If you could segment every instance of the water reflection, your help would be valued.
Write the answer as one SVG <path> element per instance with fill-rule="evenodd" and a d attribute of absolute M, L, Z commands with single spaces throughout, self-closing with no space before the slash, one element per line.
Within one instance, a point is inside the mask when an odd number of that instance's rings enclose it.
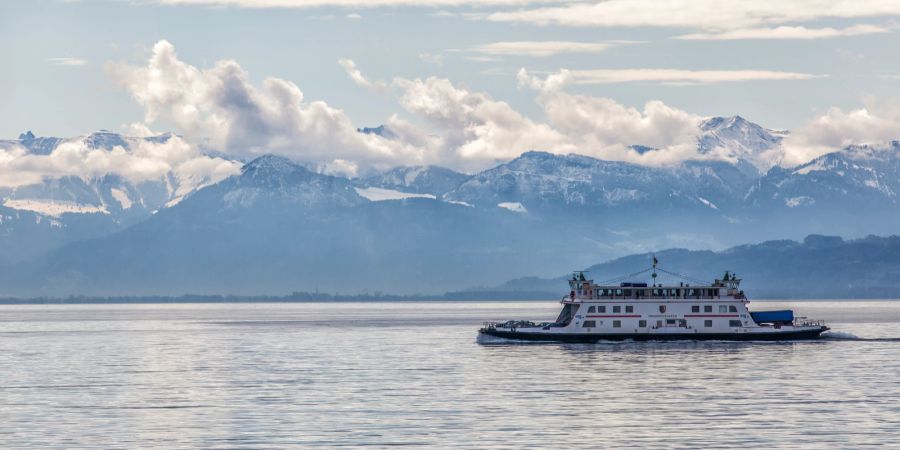
<path fill-rule="evenodd" d="M 542 320 L 558 311 L 555 303 L 405 303 L 373 304 L 164 305 L 0 307 L 0 364 L 4 369 L 0 390 L 0 447 L 8 448 L 27 443 L 40 448 L 99 447 L 202 447 L 206 448 L 395 445 L 446 447 L 780 447 L 897 445 L 896 428 L 900 423 L 900 363 L 896 357 L 900 332 L 900 302 L 805 303 L 794 308 L 831 321 L 835 329 L 869 341 L 849 338 L 789 343 L 691 342 L 627 342 L 588 344 L 477 344 L 475 336 L 481 321 L 511 318 Z"/>

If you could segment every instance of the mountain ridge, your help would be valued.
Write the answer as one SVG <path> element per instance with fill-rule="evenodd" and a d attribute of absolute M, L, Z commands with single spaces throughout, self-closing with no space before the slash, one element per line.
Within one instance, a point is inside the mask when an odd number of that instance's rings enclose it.
<path fill-rule="evenodd" d="M 587 266 L 597 261 L 656 249 L 677 247 L 718 250 L 777 237 L 799 239 L 810 233 L 842 235 L 851 238 L 869 234 L 892 235 L 900 218 L 896 202 L 900 165 L 900 144 L 849 146 L 789 169 L 776 166 L 760 176 L 747 158 L 771 150 L 780 132 L 766 130 L 737 116 L 708 122 L 706 128 L 722 142 L 759 141 L 738 160 L 692 160 L 665 167 L 652 167 L 573 154 L 561 155 L 534 150 L 475 174 L 464 174 L 437 166 L 402 166 L 357 178 L 324 174 L 316 166 L 273 155 L 263 155 L 242 165 L 237 174 L 174 197 L 167 179 L 155 185 L 160 199 L 149 202 L 138 192 L 110 175 L 103 180 L 56 179 L 6 192 L 0 210 L 0 246 L 20 259 L 6 262 L 12 276 L 0 294 L 20 294 L 38 286 L 34 294 L 127 294 L 130 282 L 138 293 L 157 294 L 160 285 L 173 295 L 188 287 L 228 287 L 239 293 L 258 293 L 262 289 L 289 291 L 319 287 L 330 290 L 365 286 L 387 292 L 435 294 L 478 284 L 488 285 L 526 273 L 550 273 Z M 89 139 L 93 147 L 114 148 L 131 139 L 100 131 Z M 11 207 L 43 208 L 47 205 L 21 203 L 42 198 L 55 199 L 56 216 Z M 332 276 L 344 272 L 356 275 L 349 282 Z M 167 140 L 174 135 L 161 135 L 147 139 Z M 40 139 L 23 132 L 27 141 Z"/>
<path fill-rule="evenodd" d="M 675 248 L 626 256 L 586 267 L 585 271 L 599 284 L 607 279 L 616 280 L 608 283 L 617 284 L 621 281 L 650 282 L 649 273 L 622 279 L 622 275 L 648 269 L 654 257 L 659 261 L 659 282 L 663 284 L 694 283 L 694 277 L 711 280 L 728 270 L 744 279 L 742 286 L 751 298 L 772 299 L 815 299 L 900 298 L 900 235 L 881 237 L 875 236 L 846 240 L 838 236 L 808 235 L 802 241 L 786 240 L 773 240 L 752 244 L 744 244 L 717 251 Z M 451 294 L 460 298 L 507 292 L 507 298 L 513 298 L 518 294 L 533 298 L 536 293 L 566 292 L 566 274 L 550 278 L 524 277 L 510 280 L 498 286 L 486 288 L 473 288 Z M 691 275 L 684 278 L 670 274 L 673 273 Z"/>

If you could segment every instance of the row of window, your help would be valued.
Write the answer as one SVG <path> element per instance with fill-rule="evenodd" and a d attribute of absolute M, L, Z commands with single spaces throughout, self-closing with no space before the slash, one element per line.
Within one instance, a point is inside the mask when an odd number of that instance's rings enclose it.
<path fill-rule="evenodd" d="M 718 313 L 737 313 L 738 311 L 736 305 L 718 305 Z M 598 306 L 590 306 L 588 309 L 587 314 L 598 313 L 606 313 L 608 308 L 604 305 Z M 703 305 L 703 313 L 713 313 L 713 305 Z M 691 313 L 700 313 L 701 305 L 691 305 Z M 612 313 L 622 313 L 622 306 L 616 305 L 612 307 Z M 634 310 L 632 305 L 625 305 L 625 313 L 633 313 Z M 660 306 L 661 312 L 665 312 L 664 306 Z"/>
<path fill-rule="evenodd" d="M 727 313 L 729 312 L 734 313 L 738 312 L 738 311 L 735 305 L 718 305 L 718 313 Z M 703 313 L 709 313 L 713 312 L 713 305 L 703 305 Z M 700 305 L 692 305 L 691 309 L 692 313 L 700 313 Z"/>
<path fill-rule="evenodd" d="M 582 325 L 585 328 L 592 328 L 596 327 L 596 320 L 585 320 Z M 613 328 L 621 328 L 621 320 L 613 320 L 612 323 Z M 646 320 L 639 320 L 639 328 L 646 328 L 647 324 Z"/>
<path fill-rule="evenodd" d="M 590 306 L 587 312 L 588 314 L 595 313 L 607 313 L 607 308 L 604 304 L 599 306 Z M 616 306 L 612 306 L 612 313 L 622 313 L 622 306 L 618 305 L 614 305 Z M 625 313 L 633 313 L 634 310 L 632 305 L 625 305 Z"/>
<path fill-rule="evenodd" d="M 587 320 L 583 322 L 582 327 L 587 328 L 596 328 L 596 320 Z M 740 320 L 729 320 L 729 327 L 742 327 L 743 325 Z M 621 320 L 612 320 L 612 328 L 621 328 L 622 325 Z M 638 320 L 638 328 L 647 328 L 647 320 Z M 704 327 L 708 328 L 713 326 L 713 320 L 706 319 L 708 320 L 704 320 Z M 674 323 L 674 320 L 667 321 Z"/>

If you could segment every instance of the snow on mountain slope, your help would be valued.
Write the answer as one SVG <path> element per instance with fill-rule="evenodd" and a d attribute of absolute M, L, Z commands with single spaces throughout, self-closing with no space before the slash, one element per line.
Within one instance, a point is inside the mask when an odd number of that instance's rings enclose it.
<path fill-rule="evenodd" d="M 750 122 L 739 116 L 730 117 L 715 117 L 704 120 L 700 125 L 700 134 L 698 140 L 698 148 L 700 153 L 724 159 L 739 166 L 752 165 L 759 174 L 763 174 L 777 163 L 770 151 L 779 147 L 787 132 L 767 129 L 757 124 Z"/>
<path fill-rule="evenodd" d="M 817 207 L 851 208 L 861 204 L 870 205 L 893 206 L 897 204 L 900 190 L 900 142 L 893 141 L 878 145 L 853 145 L 836 152 L 828 153 L 795 168 L 774 168 L 762 178 L 748 196 L 748 202 L 759 205 L 781 204 L 792 207 L 819 205 Z"/>
<path fill-rule="evenodd" d="M 433 194 L 422 194 L 410 193 L 387 189 L 381 188 L 370 187 L 368 188 L 355 188 L 356 192 L 360 195 L 371 201 L 377 201 L 400 200 L 411 198 L 420 198 L 437 199 Z"/>
<path fill-rule="evenodd" d="M 355 180 L 361 187 L 376 187 L 423 194 L 429 194 L 439 197 L 457 187 L 471 176 L 438 166 L 399 166 L 386 171 Z"/>
<path fill-rule="evenodd" d="M 100 236 L 142 221 L 161 209 L 172 206 L 203 187 L 212 184 L 237 171 L 239 165 L 220 158 L 207 157 L 170 133 L 148 137 L 130 137 L 103 130 L 74 138 L 52 138 L 37 137 L 31 132 L 22 133 L 17 140 L 0 140 L 0 203 L 10 212 L 0 224 L 0 249 L 17 248 L 17 252 L 5 252 L 0 260 L 31 258 L 53 246 L 76 240 Z"/>
<path fill-rule="evenodd" d="M 46 216 L 57 218 L 64 214 L 90 214 L 92 213 L 109 214 L 109 212 L 105 207 L 64 201 L 42 200 L 23 200 L 7 199 L 2 204 L 7 207 L 18 210 L 31 211 Z"/>
<path fill-rule="evenodd" d="M 733 199 L 742 196 L 752 180 L 732 165 L 719 161 L 691 161 L 675 167 L 659 168 L 640 166 L 628 163 L 601 160 L 579 155 L 557 155 L 540 152 L 527 152 L 514 160 L 477 174 L 446 195 L 446 198 L 486 207 L 505 202 L 516 202 L 539 208 L 562 208 L 591 210 L 640 205 L 655 205 L 667 209 L 677 205 L 689 208 L 699 206 L 709 210 L 709 203 L 730 205 Z"/>
<path fill-rule="evenodd" d="M 221 193 L 226 207 L 250 207 L 274 203 L 293 206 L 334 208 L 360 204 L 366 200 L 355 191 L 350 181 L 344 178 L 317 173 L 284 157 L 272 155 L 260 156 L 242 167 L 240 175 L 231 177 L 213 186 L 210 192 Z"/>
<path fill-rule="evenodd" d="M 498 207 L 511 211 L 519 213 L 523 213 L 523 214 L 528 212 L 526 208 L 521 203 L 517 202 L 502 202 L 497 204 Z"/>
<path fill-rule="evenodd" d="M 761 176 L 763 156 L 778 150 L 785 133 L 769 130 L 736 117 L 709 119 L 703 123 L 698 144 L 709 159 L 691 160 L 665 167 L 651 167 L 578 155 L 560 155 L 534 151 L 471 176 L 435 166 L 399 167 L 357 179 L 320 174 L 314 165 L 269 155 L 255 159 L 227 177 L 202 175 L 205 171 L 172 172 L 138 183 L 116 173 L 90 177 L 60 176 L 23 186 L 0 188 L 0 243 L 6 255 L 32 255 L 78 240 L 108 236 L 131 227 L 161 227 L 145 234 L 133 232 L 134 239 L 167 239 L 187 245 L 212 245 L 208 252 L 230 251 L 196 263 L 208 265 L 259 245 L 279 255 L 279 265 L 293 260 L 271 241 L 295 239 L 293 251 L 304 252 L 308 246 L 318 258 L 332 257 L 330 250 L 356 261 L 361 271 L 390 255 L 415 258 L 442 258 L 444 252 L 456 252 L 454 262 L 471 269 L 499 255 L 515 255 L 524 268 L 557 263 L 559 248 L 579 247 L 578 256 L 592 261 L 596 254 L 616 255 L 662 247 L 715 248 L 751 241 L 819 233 L 854 235 L 893 233 L 900 218 L 896 201 L 900 186 L 900 144 L 852 146 L 793 168 L 773 167 Z M 46 151 L 50 143 L 75 142 L 126 154 L 147 143 L 167 143 L 174 135 L 133 138 L 102 132 L 74 139 L 55 141 L 24 134 L 22 139 L 4 142 L 26 152 Z M 158 255 L 162 264 L 182 255 L 173 247 L 170 255 Z M 80 256 L 71 249 L 68 254 L 76 266 Z M 200 239 L 200 230 L 218 238 Z M 288 267 L 279 266 L 281 276 L 288 276 Z M 116 241 L 106 251 L 129 243 Z M 178 233 L 193 236 L 191 243 Z M 236 241 L 225 246 L 223 238 Z"/>

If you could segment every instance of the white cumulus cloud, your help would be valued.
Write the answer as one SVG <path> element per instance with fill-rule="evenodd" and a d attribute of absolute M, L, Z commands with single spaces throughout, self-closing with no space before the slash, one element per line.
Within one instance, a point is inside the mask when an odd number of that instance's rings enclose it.
<path fill-rule="evenodd" d="M 850 110 L 834 107 L 829 109 L 823 114 L 812 119 L 804 126 L 790 134 L 783 142 L 783 159 L 780 164 L 789 167 L 804 163 L 819 156 L 853 144 L 877 144 L 887 141 L 900 139 L 900 105 L 871 105 L 866 107 Z"/>
<path fill-rule="evenodd" d="M 699 157 L 696 150 L 699 116 L 669 106 L 660 101 L 647 101 L 642 110 L 624 105 L 609 98 L 572 94 L 562 89 L 572 79 L 570 72 L 564 71 L 541 79 L 530 75 L 523 69 L 518 72 L 519 84 L 539 91 L 538 102 L 541 106 L 550 125 L 563 134 L 580 153 L 604 159 L 621 160 L 650 165 L 661 165 Z M 630 148 L 631 145 L 641 145 L 659 149 L 655 151 L 639 153 Z"/>
<path fill-rule="evenodd" d="M 169 175 L 175 176 L 182 195 L 201 185 L 216 182 L 238 172 L 241 164 L 226 159 L 204 155 L 194 146 L 176 136 L 172 136 L 164 142 L 134 140 L 128 148 L 117 146 L 110 149 L 92 148 L 82 139 L 74 139 L 62 143 L 48 155 L 28 153 L 23 147 L 15 146 L 0 150 L 0 187 L 16 187 L 40 183 L 44 180 L 66 177 L 77 177 L 85 179 L 97 178 L 110 174 L 118 175 L 132 183 L 161 180 Z"/>
<path fill-rule="evenodd" d="M 327 163 L 339 159 L 372 162 L 414 161 L 422 156 L 419 150 L 375 135 L 358 133 L 346 113 L 321 101 L 307 101 L 302 92 L 294 83 L 269 76 L 259 87 L 250 82 L 248 74 L 233 60 L 218 61 L 211 68 L 202 70 L 179 59 L 172 44 L 166 41 L 156 43 L 146 65 L 108 64 L 108 71 L 115 82 L 124 87 L 145 110 L 144 124 L 150 126 L 162 118 L 173 124 L 179 131 L 195 140 L 202 139 L 210 145 L 230 155 L 250 157 L 265 153 L 274 153 L 302 160 Z M 364 84 L 368 81 L 357 71 L 358 81 Z M 345 67 L 353 68 L 352 60 Z"/>
<path fill-rule="evenodd" d="M 389 82 L 372 80 L 349 58 L 338 61 L 351 79 L 360 86 L 393 95 L 406 116 L 392 115 L 384 123 L 391 133 L 384 136 L 359 132 L 345 112 L 322 101 L 308 101 L 297 85 L 278 78 L 266 78 L 259 87 L 249 81 L 249 75 L 234 61 L 220 61 L 202 70 L 180 60 L 169 42 L 159 41 L 146 65 L 113 64 L 108 71 L 145 108 L 145 120 L 131 128 L 145 130 L 163 118 L 191 140 L 202 140 L 227 155 L 244 156 L 274 153 L 314 163 L 328 173 L 358 174 L 365 170 L 395 165 L 436 164 L 468 171 L 480 170 L 532 149 L 558 153 L 578 153 L 601 158 L 650 165 L 674 164 L 684 160 L 722 157 L 714 153 L 701 156 L 697 150 L 699 116 L 655 100 L 636 108 L 609 98 L 567 92 L 569 84 L 600 84 L 634 82 L 689 84 L 760 80 L 803 80 L 819 75 L 755 70 L 714 70 L 636 69 L 561 71 L 537 78 L 523 69 L 518 74 L 519 85 L 533 91 L 543 114 L 542 119 L 529 118 L 506 102 L 439 77 L 395 78 Z M 895 137 L 900 114 L 832 110 L 789 138 L 790 150 L 770 157 L 792 162 L 861 139 Z M 649 146 L 655 150 L 637 152 L 631 145 Z M 147 164 L 147 174 L 163 170 Z M 2 154 L 0 160 L 17 158 L 16 154 Z"/>
<path fill-rule="evenodd" d="M 348 75 L 356 84 L 360 86 L 377 90 L 382 90 L 386 88 L 386 84 L 382 81 L 371 81 L 366 77 L 362 73 L 357 67 L 354 61 L 349 59 L 344 58 L 338 60 L 339 65 L 343 68 Z"/>
<path fill-rule="evenodd" d="M 395 79 L 393 84 L 402 91 L 399 102 L 406 110 L 425 119 L 441 136 L 441 144 L 452 156 L 482 166 L 486 163 L 512 158 L 529 149 L 540 149 L 550 151 L 569 151 L 574 149 L 563 135 L 546 124 L 536 122 L 515 111 L 508 103 L 494 99 L 486 93 L 475 92 L 456 86 L 449 79 L 430 77 L 426 79 Z"/>

